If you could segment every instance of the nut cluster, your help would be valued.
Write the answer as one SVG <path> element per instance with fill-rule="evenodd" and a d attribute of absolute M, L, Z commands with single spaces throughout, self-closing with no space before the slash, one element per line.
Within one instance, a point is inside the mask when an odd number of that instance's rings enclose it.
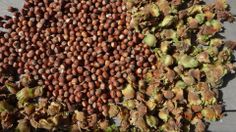
<path fill-rule="evenodd" d="M 126 13 L 126 8 L 121 0 L 114 1 L 98 0 L 81 1 L 79 0 L 66 1 L 58 0 L 52 1 L 28 0 L 20 11 L 10 7 L 9 10 L 13 13 L 13 17 L 7 16 L 2 17 L 0 25 L 9 31 L 1 32 L 0 45 L 0 72 L 1 78 L 0 80 L 2 85 L 7 81 L 16 81 L 23 75 L 28 76 L 28 80 L 38 83 L 33 85 L 45 85 L 47 89 L 47 97 L 72 104 L 76 104 L 81 109 L 91 114 L 97 111 L 101 111 L 106 112 L 108 102 L 113 103 L 119 103 L 122 99 L 121 89 L 125 86 L 128 76 L 140 78 L 151 69 L 151 65 L 155 63 L 156 58 L 149 48 L 141 43 L 140 40 L 143 39 L 143 35 L 130 31 L 129 22 L 131 18 L 130 14 Z"/>

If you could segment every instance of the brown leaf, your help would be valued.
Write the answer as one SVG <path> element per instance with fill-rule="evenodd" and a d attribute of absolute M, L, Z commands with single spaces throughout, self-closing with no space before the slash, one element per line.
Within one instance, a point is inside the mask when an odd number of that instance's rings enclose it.
<path fill-rule="evenodd" d="M 155 99 L 151 98 L 146 102 L 146 104 L 150 111 L 151 109 L 151 111 L 154 110 L 157 104 L 156 105 Z"/>
<path fill-rule="evenodd" d="M 223 110 L 222 111 L 223 107 L 223 106 L 219 104 L 215 104 L 217 105 L 213 105 L 212 107 L 214 110 L 217 116 L 221 117 Z"/>
<path fill-rule="evenodd" d="M 135 97 L 135 91 L 132 85 L 130 84 L 128 84 L 122 91 L 122 93 L 126 99 L 131 99 Z"/>
<path fill-rule="evenodd" d="M 169 15 L 171 12 L 171 7 L 169 6 L 169 2 L 165 0 L 158 0 L 157 3 L 157 4 L 160 9 L 160 11 L 162 11 L 164 15 L 165 16 Z"/>
<path fill-rule="evenodd" d="M 192 110 L 188 109 L 184 112 L 184 117 L 189 121 L 191 121 L 193 117 L 193 113 Z"/>
<path fill-rule="evenodd" d="M 145 100 L 145 95 L 144 94 L 140 92 L 136 92 L 136 99 L 139 101 L 144 102 Z"/>
<path fill-rule="evenodd" d="M 31 128 L 28 120 L 26 119 L 22 119 L 18 121 L 18 126 L 17 124 L 16 130 L 20 132 L 31 132 Z"/>
<path fill-rule="evenodd" d="M 36 118 L 31 118 L 30 121 L 31 126 L 37 129 L 38 128 L 40 128 L 40 124 L 34 119 Z"/>
<path fill-rule="evenodd" d="M 110 117 L 112 117 L 116 116 L 119 112 L 119 107 L 117 105 L 113 104 L 112 104 L 110 105 L 109 106 L 109 111 L 108 112 Z"/>
<path fill-rule="evenodd" d="M 89 126 L 91 127 L 95 126 L 98 120 L 97 114 L 93 114 L 89 116 L 88 117 L 87 121 Z"/>
<path fill-rule="evenodd" d="M 206 52 L 202 52 L 197 55 L 197 60 L 200 62 L 206 63 L 210 63 L 210 61 L 209 54 Z"/>
<path fill-rule="evenodd" d="M 234 41 L 225 41 L 225 46 L 233 50 L 236 49 L 236 42 Z"/>
<path fill-rule="evenodd" d="M 189 91 L 188 94 L 188 99 L 189 105 L 199 105 L 203 102 L 200 100 L 200 98 L 199 94 L 193 91 Z"/>
<path fill-rule="evenodd" d="M 141 102 L 140 102 L 136 104 L 137 110 L 139 114 L 140 117 L 144 116 L 147 112 L 148 110 L 147 106 L 145 104 Z"/>
<path fill-rule="evenodd" d="M 174 71 L 168 68 L 167 70 L 166 77 L 171 83 L 173 82 L 176 77 L 176 75 Z"/>
<path fill-rule="evenodd" d="M 146 94 L 149 96 L 152 96 L 154 92 L 155 93 L 157 90 L 157 86 L 156 88 L 155 84 L 152 84 L 148 85 L 148 86 L 146 90 Z"/>
<path fill-rule="evenodd" d="M 31 104 L 30 104 L 26 106 L 25 105 L 24 112 L 28 115 L 29 115 L 33 113 L 35 109 L 35 106 Z"/>
<path fill-rule="evenodd" d="M 215 9 L 218 10 L 225 10 L 226 2 L 226 0 L 216 0 L 215 3 Z"/>
<path fill-rule="evenodd" d="M 83 122 L 85 121 L 85 113 L 80 111 L 77 111 L 77 109 L 74 113 L 73 118 L 72 116 L 72 121 L 76 121 L 74 122 L 78 121 Z"/>
<path fill-rule="evenodd" d="M 215 110 L 214 112 L 214 109 L 210 107 L 205 107 L 201 112 L 202 116 L 206 118 L 207 120 L 212 121 L 216 121 L 218 119 L 218 115 L 217 115 Z"/>
<path fill-rule="evenodd" d="M 13 127 L 14 120 L 14 116 L 13 113 L 8 112 L 4 111 L 0 113 L 1 115 L 0 120 L 1 118 L 1 124 L 3 129 L 8 129 L 12 127 Z"/>
<path fill-rule="evenodd" d="M 189 70 L 189 75 L 193 77 L 199 81 L 201 80 L 201 71 L 198 69 L 193 69 Z"/>
<path fill-rule="evenodd" d="M 175 107 L 175 105 L 171 100 L 167 100 L 164 105 L 165 105 L 168 110 L 168 111 L 172 111 Z"/>
<path fill-rule="evenodd" d="M 59 103 L 53 102 L 48 106 L 47 113 L 50 115 L 54 115 L 59 113 L 61 109 L 61 105 Z"/>
<path fill-rule="evenodd" d="M 172 0 L 171 3 L 176 6 L 180 5 L 182 2 L 182 0 Z"/>
<path fill-rule="evenodd" d="M 209 89 L 209 85 L 205 82 L 199 82 L 196 86 L 197 91 L 203 91 Z"/>
<path fill-rule="evenodd" d="M 100 128 L 103 130 L 105 130 L 109 125 L 109 121 L 107 120 L 102 120 L 104 121 L 100 121 L 99 124 Z"/>
<path fill-rule="evenodd" d="M 213 104 L 215 104 L 217 100 L 215 97 L 215 93 L 209 89 L 207 90 L 205 90 L 201 92 L 202 99 L 206 105 Z"/>
<path fill-rule="evenodd" d="M 163 92 L 162 90 L 163 94 L 166 99 L 171 99 L 175 96 L 173 92 L 170 90 L 166 90 L 164 91 L 163 89 Z"/>
<path fill-rule="evenodd" d="M 204 123 L 201 119 L 197 118 L 194 118 L 192 122 L 193 125 L 194 123 L 195 127 L 195 131 L 198 132 L 205 132 L 206 127 Z"/>
<path fill-rule="evenodd" d="M 194 105 L 192 106 L 191 107 L 194 112 L 199 112 L 204 108 L 200 105 Z"/>
<path fill-rule="evenodd" d="M 211 35 L 216 33 L 217 31 L 217 30 L 213 28 L 215 27 L 210 26 L 202 26 L 201 31 L 200 31 L 202 35 Z"/>
<path fill-rule="evenodd" d="M 137 127 L 142 131 L 148 131 L 148 128 L 146 123 L 144 119 L 144 117 L 139 117 L 135 123 L 136 128 Z"/>
<path fill-rule="evenodd" d="M 170 116 L 169 113 L 170 112 L 166 109 L 161 109 L 158 114 L 159 118 L 163 120 L 165 122 L 167 122 Z"/>
<path fill-rule="evenodd" d="M 175 95 L 174 100 L 183 101 L 184 100 L 183 89 L 181 88 L 173 88 L 172 91 L 173 91 Z"/>
<path fill-rule="evenodd" d="M 48 121 L 45 119 L 40 119 L 39 122 L 40 128 L 43 128 L 48 130 L 52 130 L 53 128 L 54 127 L 55 127 L 53 123 Z"/>
<path fill-rule="evenodd" d="M 189 17 L 188 21 L 189 27 L 193 29 L 198 27 L 198 21 L 196 19 L 192 18 L 190 19 Z"/>
<path fill-rule="evenodd" d="M 164 101 L 165 100 L 163 94 L 162 93 L 158 93 L 153 96 L 153 97 L 155 100 L 157 104 L 162 104 Z"/>

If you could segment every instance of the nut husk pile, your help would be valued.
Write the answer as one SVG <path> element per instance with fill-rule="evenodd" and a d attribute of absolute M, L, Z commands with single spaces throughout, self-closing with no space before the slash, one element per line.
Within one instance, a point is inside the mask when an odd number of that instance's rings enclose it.
<path fill-rule="evenodd" d="M 233 62 L 233 51 L 236 45 L 231 41 L 224 41 L 219 37 L 223 27 L 222 22 L 226 21 L 233 22 L 235 17 L 228 11 L 229 7 L 225 0 L 217 0 L 211 4 L 206 4 L 201 0 L 106 0 L 26 0 L 24 6 L 20 11 L 13 7 L 9 7 L 9 11 L 13 13 L 13 17 L 9 16 L 0 17 L 0 26 L 7 30 L 0 32 L 0 117 L 1 125 L 0 129 L 7 131 L 18 131 L 22 132 L 33 131 L 105 131 L 109 132 L 116 131 L 159 131 L 168 132 L 191 131 L 202 132 L 206 130 L 209 121 L 217 121 L 223 117 L 223 106 L 219 98 L 219 89 L 222 85 L 225 76 L 234 72 L 235 66 Z"/>

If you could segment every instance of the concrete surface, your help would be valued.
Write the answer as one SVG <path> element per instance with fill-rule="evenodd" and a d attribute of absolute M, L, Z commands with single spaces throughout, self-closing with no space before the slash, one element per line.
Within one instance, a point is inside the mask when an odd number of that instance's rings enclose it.
<path fill-rule="evenodd" d="M 224 117 L 221 121 L 212 123 L 211 124 L 209 128 L 209 131 L 214 132 L 236 132 L 236 75 L 235 77 L 231 76 L 225 78 L 225 81 L 228 82 L 225 87 L 222 88 L 223 98 L 224 103 L 225 105 L 226 113 L 226 117 Z M 221 34 L 225 37 L 226 40 L 231 40 L 236 41 L 236 23 L 224 23 L 225 28 L 225 32 Z M 236 15 L 236 0 L 228 0 L 229 4 L 231 8 L 231 12 L 235 15 Z M 213 0 L 206 0 L 209 1 L 215 1 Z M 236 56 L 236 53 L 235 54 Z"/>
<path fill-rule="evenodd" d="M 234 77 L 230 76 L 225 79 L 227 81 L 229 81 L 226 86 L 222 88 L 223 95 L 223 99 L 227 112 L 225 113 L 228 115 L 221 120 L 222 121 L 211 123 L 209 130 L 211 132 L 236 132 L 236 78 L 232 79 Z M 8 6 L 18 7 L 19 8 L 23 6 L 23 1 L 25 0 L 0 0 L 0 14 L 2 15 L 9 14 L 6 10 Z M 236 23 L 231 24 L 229 23 L 225 23 L 225 32 L 221 35 L 225 36 L 225 39 L 228 40 L 232 40 L 236 41 Z M 236 15 L 236 0 L 228 0 L 229 3 L 231 7 L 232 12 Z M 207 2 L 211 2 L 215 0 L 213 0 L 204 0 Z"/>

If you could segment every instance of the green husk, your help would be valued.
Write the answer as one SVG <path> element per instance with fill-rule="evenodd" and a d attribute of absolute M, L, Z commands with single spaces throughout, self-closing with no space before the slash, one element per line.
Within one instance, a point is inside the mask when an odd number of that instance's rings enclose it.
<path fill-rule="evenodd" d="M 150 98 L 146 103 L 146 104 L 150 111 L 151 109 L 151 111 L 154 110 L 157 105 L 154 98 Z"/>
<path fill-rule="evenodd" d="M 178 63 L 181 65 L 182 65 L 186 68 L 194 68 L 198 66 L 199 64 L 199 63 L 194 57 L 186 55 L 185 53 L 184 55 L 182 55 Z"/>
<path fill-rule="evenodd" d="M 151 47 L 155 47 L 157 42 L 157 40 L 155 36 L 156 35 L 151 34 L 147 34 L 143 40 L 143 43 Z"/>
<path fill-rule="evenodd" d="M 165 16 L 163 20 L 159 25 L 161 27 L 168 27 L 169 26 L 174 22 L 175 18 L 174 16 L 170 15 L 166 16 Z"/>
<path fill-rule="evenodd" d="M 192 15 L 196 13 L 202 13 L 202 6 L 200 5 L 195 5 L 191 6 L 191 7 L 187 9 L 188 15 Z"/>
<path fill-rule="evenodd" d="M 174 64 L 174 60 L 172 56 L 171 55 L 167 55 L 163 57 L 163 64 L 166 66 L 170 66 Z"/>
<path fill-rule="evenodd" d="M 132 108 L 133 110 L 136 106 L 136 101 L 134 100 L 126 100 L 122 103 L 123 105 L 124 106 L 131 110 Z"/>
<path fill-rule="evenodd" d="M 114 124 L 105 129 L 105 132 L 118 132 L 119 131 L 117 126 Z"/>
<path fill-rule="evenodd" d="M 175 87 L 182 88 L 183 89 L 187 87 L 186 83 L 183 81 L 178 81 L 175 85 Z"/>
<path fill-rule="evenodd" d="M 167 122 L 169 118 L 169 114 L 167 110 L 160 110 L 158 114 L 159 118 L 163 120 L 165 122 Z"/>
<path fill-rule="evenodd" d="M 147 125 L 156 129 L 157 127 L 158 122 L 157 118 L 151 115 L 146 115 L 148 116 L 144 116 L 146 117 L 146 121 Z"/>
<path fill-rule="evenodd" d="M 16 96 L 19 102 L 22 103 L 23 103 L 29 100 L 29 99 L 34 97 L 34 92 L 32 88 L 31 88 L 26 87 L 22 89 L 18 92 L 17 92 Z"/>
<path fill-rule="evenodd" d="M 205 15 L 203 14 L 197 14 L 195 17 L 195 18 L 198 22 L 199 24 L 203 24 L 205 20 Z"/>
<path fill-rule="evenodd" d="M 201 112 L 203 116 L 204 116 L 206 120 L 212 121 L 216 121 L 218 118 L 214 110 L 215 109 L 209 108 L 211 107 L 207 107 L 205 108 L 201 111 Z"/>
<path fill-rule="evenodd" d="M 126 99 L 131 99 L 135 97 L 135 91 L 132 86 L 133 85 L 129 84 L 122 90 L 122 93 Z"/>

